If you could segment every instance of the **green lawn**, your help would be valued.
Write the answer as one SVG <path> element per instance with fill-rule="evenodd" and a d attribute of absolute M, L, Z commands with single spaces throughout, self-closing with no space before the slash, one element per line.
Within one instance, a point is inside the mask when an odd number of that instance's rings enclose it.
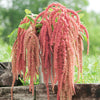
<path fill-rule="evenodd" d="M 80 77 L 80 79 L 78 83 L 100 83 L 100 56 L 95 55 L 97 56 L 90 55 L 90 56 L 85 55 L 84 57 L 83 55 L 83 77 Z M 75 79 L 77 75 L 77 67 L 75 70 Z"/>

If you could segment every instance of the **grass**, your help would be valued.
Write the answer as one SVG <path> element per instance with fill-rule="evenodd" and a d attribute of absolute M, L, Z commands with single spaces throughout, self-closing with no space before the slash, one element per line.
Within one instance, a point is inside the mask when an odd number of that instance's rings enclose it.
<path fill-rule="evenodd" d="M 7 62 L 11 61 L 11 49 L 12 47 L 8 45 L 8 44 L 3 42 L 1 38 L 0 40 L 0 62 Z"/>
<path fill-rule="evenodd" d="M 100 56 L 96 55 L 92 55 L 86 56 L 88 55 L 83 55 L 83 77 L 80 77 L 80 79 L 78 83 L 100 83 L 100 77 L 99 79 L 100 75 L 100 60 L 99 62 Z M 1 39 L 0 44 L 0 62 L 7 62 L 11 61 L 11 55 L 10 57 L 11 53 L 11 49 L 12 47 L 7 44 L 3 42 L 2 41 Z M 77 73 L 77 68 L 75 68 L 75 79 L 76 81 Z M 29 85 L 29 82 L 25 82 L 28 83 Z M 25 85 L 24 82 L 23 84 Z"/>
<path fill-rule="evenodd" d="M 78 83 L 100 83 L 100 77 L 99 79 L 100 75 L 100 60 L 99 62 L 100 56 L 94 55 L 96 56 L 92 55 L 89 55 L 91 56 L 84 55 L 83 58 L 83 76 L 82 78 L 82 74 Z M 75 68 L 75 78 L 76 80 L 77 72 L 77 68 Z"/>

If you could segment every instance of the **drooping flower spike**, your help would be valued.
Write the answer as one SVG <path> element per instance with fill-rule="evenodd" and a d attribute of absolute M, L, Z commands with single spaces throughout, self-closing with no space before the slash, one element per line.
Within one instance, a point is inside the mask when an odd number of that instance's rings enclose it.
<path fill-rule="evenodd" d="M 34 23 L 31 23 L 29 28 L 26 30 L 20 28 L 19 27 L 17 40 L 15 41 L 12 52 L 12 63 L 13 81 L 12 88 L 17 77 L 19 73 L 20 75 L 22 71 L 24 80 L 28 77 L 30 77 L 30 91 L 32 88 L 32 93 L 34 89 L 33 81 L 34 83 L 34 77 L 36 80 L 36 74 L 38 74 L 39 62 L 41 58 L 41 60 L 43 76 L 43 78 L 47 88 L 47 94 L 48 100 L 50 100 L 49 97 L 49 92 L 48 81 L 51 80 L 52 87 L 54 90 L 54 84 L 58 84 L 57 100 L 71 100 L 72 96 L 75 92 L 74 85 L 74 67 L 77 66 L 78 68 L 78 81 L 80 76 L 79 76 L 82 71 L 82 59 L 83 43 L 82 34 L 86 33 L 88 47 L 87 50 L 87 54 L 89 51 L 89 36 L 87 31 L 85 27 L 81 24 L 80 19 L 78 13 L 70 9 L 68 9 L 62 5 L 58 3 L 52 3 L 42 12 L 35 18 L 34 19 Z M 42 24 L 41 29 L 38 36 L 38 33 L 37 35 L 36 25 L 38 24 Z M 29 19 L 25 17 L 21 23 L 21 24 L 29 22 Z M 28 72 L 26 76 L 25 74 L 26 70 L 26 66 L 28 66 Z M 38 19 L 41 17 L 41 20 Z"/>

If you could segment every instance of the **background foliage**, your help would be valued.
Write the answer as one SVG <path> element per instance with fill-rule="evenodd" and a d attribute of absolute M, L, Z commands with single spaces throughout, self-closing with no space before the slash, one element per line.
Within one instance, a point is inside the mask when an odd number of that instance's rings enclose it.
<path fill-rule="evenodd" d="M 76 11 L 81 10 L 81 12 L 79 12 L 81 19 L 82 23 L 85 25 L 88 30 L 90 39 L 90 51 L 89 56 L 84 56 L 86 55 L 86 51 L 87 47 L 86 41 L 84 41 L 84 51 L 83 62 L 83 66 L 84 83 L 96 83 L 100 82 L 100 80 L 98 76 L 100 76 L 99 72 L 100 68 L 100 64 L 99 60 L 100 56 L 100 32 L 100 13 L 92 12 L 94 11 L 88 12 L 86 11 L 86 7 L 89 5 L 88 0 L 23 0 L 7 0 L 6 5 L 8 6 L 4 7 L 5 6 L 0 4 L 0 62 L 4 61 L 11 61 L 11 57 L 10 57 L 12 45 L 15 39 L 15 38 L 13 35 L 9 40 L 8 36 L 13 30 L 13 29 L 17 28 L 21 20 L 25 15 L 25 14 L 24 10 L 27 9 L 31 10 L 33 13 L 37 14 L 44 10 L 45 7 L 49 4 L 53 2 L 59 2 L 66 6 L 68 8 L 72 9 Z M 83 79 L 80 79 L 79 83 L 82 82 L 83 82 Z M 0 0 L 0 2 L 2 1 L 4 0 Z M 75 75 L 77 75 L 76 73 Z"/>

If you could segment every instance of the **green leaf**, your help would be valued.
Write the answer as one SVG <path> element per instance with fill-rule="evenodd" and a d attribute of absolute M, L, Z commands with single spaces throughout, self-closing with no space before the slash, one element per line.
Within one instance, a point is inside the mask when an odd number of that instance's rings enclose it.
<path fill-rule="evenodd" d="M 32 13 L 29 9 L 25 9 L 25 12 L 27 15 Z"/>
<path fill-rule="evenodd" d="M 38 32 L 39 33 L 40 33 L 40 29 L 36 31 Z"/>
<path fill-rule="evenodd" d="M 37 28 L 42 27 L 42 24 L 36 24 L 35 28 L 36 27 Z"/>
<path fill-rule="evenodd" d="M 28 15 L 26 15 L 27 18 L 33 23 L 34 23 L 34 20 Z"/>
<path fill-rule="evenodd" d="M 16 34 L 17 37 L 17 34 L 18 28 L 14 29 L 8 36 L 9 38 L 14 34 Z"/>
<path fill-rule="evenodd" d="M 83 40 L 87 41 L 87 38 L 85 34 L 82 34 L 82 36 Z"/>
<path fill-rule="evenodd" d="M 26 23 L 19 25 L 20 28 L 27 30 L 29 28 L 30 24 L 30 22 Z"/>
<path fill-rule="evenodd" d="M 10 45 L 14 45 L 13 44 L 17 37 L 18 28 L 17 28 L 13 30 L 8 36 L 10 44 Z"/>
<path fill-rule="evenodd" d="M 58 20 L 58 18 L 56 18 L 55 21 L 56 23 Z"/>
<path fill-rule="evenodd" d="M 53 24 L 52 26 L 51 24 L 52 30 L 53 32 L 54 29 Z"/>
<path fill-rule="evenodd" d="M 40 16 L 37 21 L 37 22 L 41 22 L 42 18 Z"/>
<path fill-rule="evenodd" d="M 54 10 L 52 8 L 48 8 L 50 9 L 48 10 L 52 12 Z"/>

